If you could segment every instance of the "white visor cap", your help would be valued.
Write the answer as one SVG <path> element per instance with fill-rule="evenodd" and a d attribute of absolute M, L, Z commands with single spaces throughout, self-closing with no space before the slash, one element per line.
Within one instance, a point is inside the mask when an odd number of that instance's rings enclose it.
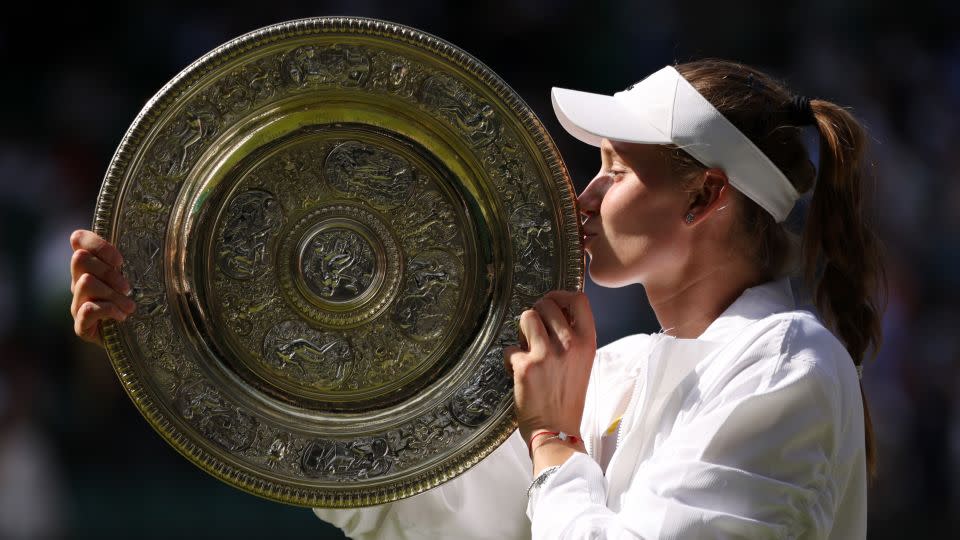
<path fill-rule="evenodd" d="M 731 123 L 671 66 L 666 66 L 628 89 L 609 96 L 559 88 L 552 88 L 552 104 L 560 123 L 571 135 L 588 144 L 599 147 L 602 139 L 641 144 L 673 144 L 683 149 L 705 166 L 723 169 L 732 185 L 771 214 L 779 224 L 786 219 L 800 195 L 782 172 L 741 132 Z"/>

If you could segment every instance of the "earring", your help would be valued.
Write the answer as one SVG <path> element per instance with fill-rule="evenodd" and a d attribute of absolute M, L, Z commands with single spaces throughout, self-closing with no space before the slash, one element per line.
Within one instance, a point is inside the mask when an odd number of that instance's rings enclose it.
<path fill-rule="evenodd" d="M 685 221 L 688 225 L 689 224 L 693 222 L 695 217 L 693 213 L 688 213 L 685 217 Z"/>

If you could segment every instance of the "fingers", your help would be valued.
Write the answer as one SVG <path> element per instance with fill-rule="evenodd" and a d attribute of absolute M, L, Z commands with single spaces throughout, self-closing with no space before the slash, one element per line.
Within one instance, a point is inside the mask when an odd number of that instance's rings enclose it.
<path fill-rule="evenodd" d="M 536 302 L 532 309 L 524 311 L 519 318 L 518 346 L 503 348 L 504 369 L 510 374 L 514 373 L 514 360 L 519 360 L 525 355 L 529 355 L 531 361 L 544 358 L 551 349 L 551 342 L 555 343 L 553 349 L 570 350 L 577 338 L 587 338 L 583 343 L 595 344 L 596 334 L 595 324 L 590 306 L 585 293 L 558 290 L 549 292 Z"/>
<path fill-rule="evenodd" d="M 100 321 L 107 319 L 125 320 L 129 314 L 135 312 L 136 304 L 126 296 L 130 291 L 130 284 L 123 276 L 120 269 L 124 262 L 117 248 L 90 230 L 78 230 L 71 234 L 70 241 L 74 251 L 71 261 L 71 290 L 73 297 L 71 312 L 74 318 L 75 333 L 79 338 L 102 346 L 99 330 Z"/>
<path fill-rule="evenodd" d="M 71 245 L 74 250 L 83 249 L 89 251 L 96 257 L 108 265 L 118 269 L 123 265 L 123 259 L 118 249 L 94 232 L 87 230 L 76 230 L 71 235 L 70 239 Z"/>
<path fill-rule="evenodd" d="M 111 302 L 105 301 L 87 301 L 78 308 L 75 320 L 75 331 L 76 335 L 87 341 L 98 344 L 100 344 L 100 338 L 98 330 L 99 322 L 106 319 L 114 319 L 122 321 L 126 318 L 127 314 L 121 311 L 120 308 Z"/>
<path fill-rule="evenodd" d="M 527 338 L 520 326 L 519 317 L 516 322 L 517 336 L 518 343 L 520 350 L 529 350 L 529 343 L 527 342 Z"/>
<path fill-rule="evenodd" d="M 523 350 L 519 347 L 515 346 L 512 346 L 503 348 L 503 356 L 504 368 L 507 374 L 512 378 L 514 374 L 513 363 L 514 358 L 517 358 L 517 355 L 522 354 Z"/>
<path fill-rule="evenodd" d="M 116 305 L 125 315 L 135 312 L 136 305 L 131 299 L 121 294 L 109 286 L 92 274 L 86 273 L 81 276 L 77 281 L 71 307 L 71 313 L 75 319 L 78 317 L 79 309 L 86 301 L 106 301 Z"/>
<path fill-rule="evenodd" d="M 119 269 L 108 265 L 85 249 L 81 248 L 74 251 L 71 261 L 71 293 L 73 293 L 77 282 L 82 275 L 88 273 L 93 275 L 106 284 L 121 294 L 126 295 L 130 290 L 130 285 Z"/>
<path fill-rule="evenodd" d="M 527 348 L 529 353 L 536 356 L 543 356 L 546 352 L 548 348 L 550 339 L 546 329 L 537 311 L 529 309 L 521 313 L 520 320 L 520 330 L 525 335 L 528 346 Z"/>
<path fill-rule="evenodd" d="M 544 324 L 549 333 L 555 340 L 562 349 L 568 349 L 573 337 L 573 332 L 567 316 L 556 302 L 552 298 L 544 297 L 537 301 L 534 305 L 534 309 L 539 313 Z"/>
<path fill-rule="evenodd" d="M 555 290 L 548 293 L 543 297 L 554 301 L 561 309 L 566 311 L 573 332 L 580 337 L 591 338 L 595 338 L 596 330 L 594 319 L 587 295 L 585 293 L 573 291 Z"/>

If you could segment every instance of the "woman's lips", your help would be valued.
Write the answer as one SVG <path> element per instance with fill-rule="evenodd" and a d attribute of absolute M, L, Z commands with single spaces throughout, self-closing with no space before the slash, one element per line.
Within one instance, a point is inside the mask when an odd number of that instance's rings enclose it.
<path fill-rule="evenodd" d="M 581 223 L 581 244 L 584 246 L 593 238 L 598 235 L 598 234 L 587 229 L 589 229 L 594 227 L 599 224 L 595 220 L 589 219 Z"/>

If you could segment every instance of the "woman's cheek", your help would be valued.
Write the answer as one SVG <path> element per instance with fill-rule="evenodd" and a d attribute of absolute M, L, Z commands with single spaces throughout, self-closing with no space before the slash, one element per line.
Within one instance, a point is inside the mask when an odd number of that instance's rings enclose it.
<path fill-rule="evenodd" d="M 590 244 L 590 259 L 589 272 L 593 281 L 599 285 L 607 287 L 618 287 L 638 282 L 645 272 L 646 262 L 644 255 L 645 251 L 643 238 L 629 237 L 610 238 L 605 236 L 596 238 Z"/>

